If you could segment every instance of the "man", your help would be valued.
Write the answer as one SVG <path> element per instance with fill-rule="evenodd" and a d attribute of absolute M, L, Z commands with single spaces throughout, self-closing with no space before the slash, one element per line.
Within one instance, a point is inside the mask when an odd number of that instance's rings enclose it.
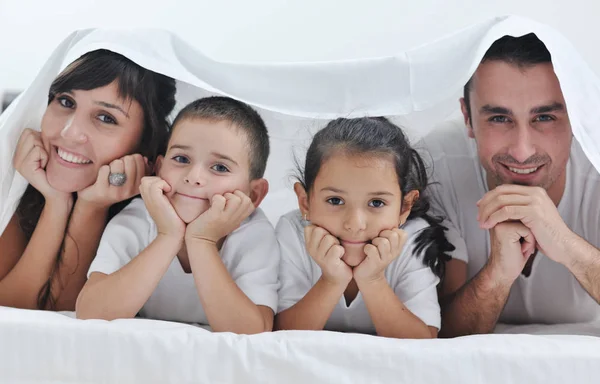
<path fill-rule="evenodd" d="M 600 177 L 573 138 L 566 105 L 546 47 L 533 33 L 517 38 L 506 36 L 495 42 L 486 53 L 476 72 L 464 88 L 464 97 L 460 101 L 466 127 L 452 124 L 427 136 L 422 142 L 433 158 L 434 184 L 431 189 L 433 210 L 446 218 L 449 239 L 457 248 L 448 266 L 440 297 L 442 305 L 442 327 L 440 335 L 448 337 L 491 332 L 498 321 L 506 323 L 564 323 L 592 321 L 600 316 L 600 199 Z"/>

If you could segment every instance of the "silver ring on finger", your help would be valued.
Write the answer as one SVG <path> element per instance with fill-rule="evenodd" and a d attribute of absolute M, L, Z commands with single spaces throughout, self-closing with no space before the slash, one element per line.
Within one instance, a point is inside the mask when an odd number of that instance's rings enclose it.
<path fill-rule="evenodd" d="M 125 173 L 110 173 L 108 179 L 109 184 L 115 186 L 121 186 L 125 184 L 127 180 L 127 177 Z"/>

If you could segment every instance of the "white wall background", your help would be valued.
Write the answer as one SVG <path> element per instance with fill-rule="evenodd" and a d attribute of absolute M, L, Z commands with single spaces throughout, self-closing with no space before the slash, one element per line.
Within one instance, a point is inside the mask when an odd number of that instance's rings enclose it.
<path fill-rule="evenodd" d="M 78 0 L 74 1 L 30 0 L 0 0 L 0 89 L 22 89 L 27 86 L 56 45 L 73 30 L 99 26 L 129 27 L 133 26 L 160 27 L 172 30 L 216 59 L 251 61 L 272 61 L 321 60 L 382 55 L 427 42 L 488 17 L 510 13 L 527 16 L 555 27 L 571 40 L 594 70 L 600 74 L 600 54 L 597 49 L 600 32 L 600 1 L 594 0 L 324 0 L 163 0 L 159 1 L 123 0 Z"/>

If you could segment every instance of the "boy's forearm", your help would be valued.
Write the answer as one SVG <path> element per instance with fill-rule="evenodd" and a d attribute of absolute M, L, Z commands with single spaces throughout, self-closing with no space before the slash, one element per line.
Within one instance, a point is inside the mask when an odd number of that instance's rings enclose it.
<path fill-rule="evenodd" d="M 77 301 L 77 318 L 88 319 L 92 318 L 110 320 L 121 318 L 132 318 L 139 312 L 155 290 L 180 248 L 180 242 L 159 235 L 152 243 L 137 256 L 119 270 L 96 282 L 89 281 L 84 287 Z"/>
<path fill-rule="evenodd" d="M 240 334 L 252 334 L 272 330 L 272 312 L 270 322 L 265 317 L 257 305 L 253 303 L 237 285 L 222 262 L 215 244 L 201 240 L 187 240 L 186 244 L 191 267 L 199 297 L 211 329 L 216 332 L 232 332 Z"/>

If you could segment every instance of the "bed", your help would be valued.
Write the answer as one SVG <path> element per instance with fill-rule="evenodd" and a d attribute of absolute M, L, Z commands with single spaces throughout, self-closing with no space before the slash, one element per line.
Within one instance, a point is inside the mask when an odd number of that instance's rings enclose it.
<path fill-rule="evenodd" d="M 446 340 L 397 340 L 364 335 L 329 332 L 278 332 L 249 336 L 211 332 L 198 326 L 145 319 L 132 319 L 111 321 L 73 319 L 72 313 L 57 313 L 0 307 L 0 382 L 12 383 L 232 383 L 443 383 L 447 384 L 472 382 L 493 383 L 597 383 L 600 373 L 600 323 L 552 326 L 544 325 L 511 326 L 501 325 L 497 331 L 504 334 L 478 335 Z"/>

